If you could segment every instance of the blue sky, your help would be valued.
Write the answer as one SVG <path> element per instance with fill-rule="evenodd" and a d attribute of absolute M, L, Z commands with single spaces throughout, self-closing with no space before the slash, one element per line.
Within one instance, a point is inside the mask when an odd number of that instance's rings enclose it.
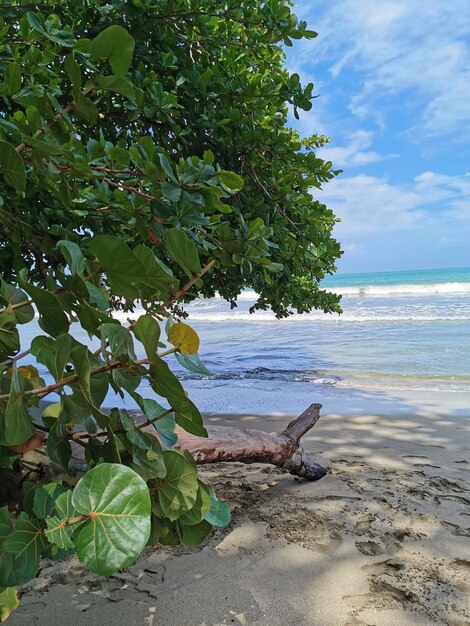
<path fill-rule="evenodd" d="M 470 1 L 463 0 L 298 0 L 295 12 L 319 34 L 315 40 L 298 42 L 286 52 L 289 71 L 300 73 L 303 83 L 314 82 L 317 98 L 311 111 L 302 113 L 300 122 L 291 121 L 304 135 L 316 133 L 329 135 L 333 142 L 318 153 L 345 172 L 315 195 L 342 219 L 334 231 L 345 252 L 338 268 L 341 273 L 470 266 Z"/>

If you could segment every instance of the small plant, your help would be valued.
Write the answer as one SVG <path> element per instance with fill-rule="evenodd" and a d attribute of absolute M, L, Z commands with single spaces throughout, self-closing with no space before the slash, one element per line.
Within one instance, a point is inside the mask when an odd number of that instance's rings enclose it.
<path fill-rule="evenodd" d="M 37 575 L 41 557 L 62 558 L 74 550 L 87 569 L 106 576 L 132 563 L 147 544 L 199 544 L 214 526 L 225 526 L 230 518 L 228 507 L 198 477 L 193 457 L 177 448 L 176 426 L 201 437 L 206 434 L 202 418 L 168 364 L 174 359 L 193 373 L 210 374 L 198 357 L 199 337 L 185 321 L 184 302 L 218 293 L 233 303 L 243 287 L 251 287 L 260 295 L 254 308 L 271 307 L 279 317 L 316 308 L 339 312 L 339 298 L 318 288 L 319 280 L 332 271 L 341 249 L 330 233 L 337 218 L 309 192 L 337 174 L 312 151 L 328 140 L 323 137 L 303 139 L 286 125 L 288 103 L 294 111 L 311 108 L 313 84 L 302 87 L 299 77 L 284 70 L 281 44 L 290 45 L 292 39 L 316 36 L 292 13 L 287 0 L 228 2 L 189 0 L 155 3 L 144 0 L 42 2 L 40 11 L 20 0 L 1 3 L 0 15 L 0 468 L 21 467 L 23 453 L 44 446 L 52 464 L 67 474 L 73 450 L 80 449 L 89 469 L 75 485 L 67 479 L 27 483 L 18 501 L 0 510 L 0 622 L 18 605 L 15 589 Z M 112 407 L 112 392 L 136 404 L 144 418 L 139 421 L 126 409 Z M 79 325 L 91 339 L 83 344 L 73 334 Z M 144 382 L 163 402 L 141 395 Z M 25 346 L 28 324 L 35 337 Z"/>

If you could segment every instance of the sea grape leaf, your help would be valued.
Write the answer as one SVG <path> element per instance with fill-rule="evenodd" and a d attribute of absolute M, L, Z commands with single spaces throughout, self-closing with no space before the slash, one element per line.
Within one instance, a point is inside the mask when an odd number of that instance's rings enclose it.
<path fill-rule="evenodd" d="M 231 192 L 235 192 L 241 190 L 244 184 L 243 178 L 239 175 L 233 172 L 229 171 L 222 170 L 217 172 L 217 175 L 221 184 Z"/>
<path fill-rule="evenodd" d="M 24 396 L 24 385 L 22 380 L 18 373 L 15 363 L 12 368 L 11 384 L 9 393 L 9 397 L 4 415 L 0 418 L 0 444 L 8 446 L 16 446 L 21 444 L 28 440 L 35 432 L 31 417 L 28 412 L 26 402 Z"/>
<path fill-rule="evenodd" d="M 146 354 L 149 359 L 153 359 L 157 353 L 160 334 L 160 327 L 157 321 L 151 315 L 141 315 L 137 321 L 133 326 L 133 331 L 138 340 L 143 344 Z"/>
<path fill-rule="evenodd" d="M 203 482 L 198 479 L 198 488 L 196 501 L 193 507 L 178 519 L 185 525 L 193 525 L 198 524 L 205 519 L 211 508 L 211 494 L 209 489 Z"/>
<path fill-rule="evenodd" d="M 15 588 L 11 587 L 7 587 L 5 588 L 0 588 L 0 623 L 4 623 L 11 613 L 18 607 L 20 603 L 19 599 L 18 594 Z"/>
<path fill-rule="evenodd" d="M 46 447 L 50 460 L 60 466 L 64 471 L 68 472 L 68 465 L 72 454 L 71 445 L 68 436 L 66 425 L 60 421 L 56 421 L 49 432 L 48 435 Z"/>
<path fill-rule="evenodd" d="M 177 440 L 177 436 L 175 432 L 176 421 L 175 420 L 174 414 L 166 414 L 166 410 L 158 403 L 152 399 L 145 399 L 135 392 L 132 396 L 146 417 L 151 421 L 158 434 L 158 437 L 164 449 L 172 448 Z M 163 415 L 163 417 L 158 416 Z"/>
<path fill-rule="evenodd" d="M 44 289 L 35 286 L 23 280 L 20 283 L 25 290 L 30 295 L 36 306 L 40 315 L 39 322 L 41 328 L 54 337 L 68 332 L 69 326 L 69 321 L 57 297 L 52 293 Z"/>
<path fill-rule="evenodd" d="M 4 298 L 8 305 L 15 306 L 28 300 L 28 297 L 25 292 L 15 286 L 11 285 L 0 279 L 0 295 Z M 28 323 L 34 319 L 34 309 L 30 303 L 13 310 L 17 324 L 23 324 Z"/>
<path fill-rule="evenodd" d="M 3 551 L 13 555 L 12 566 L 20 565 L 19 572 L 14 571 L 14 577 L 23 576 L 28 576 L 28 580 L 34 576 L 39 568 L 40 557 L 42 552 L 47 547 L 47 542 L 43 530 L 40 526 L 38 520 L 31 518 L 23 511 L 18 518 L 14 529 L 3 542 Z M 15 581 L 14 585 L 21 584 Z"/>
<path fill-rule="evenodd" d="M 73 54 L 71 54 L 65 58 L 63 65 L 65 71 L 71 83 L 74 90 L 80 89 L 82 77 L 80 67 L 73 57 Z"/>
<path fill-rule="evenodd" d="M 123 76 L 117 75 L 109 75 L 107 76 L 98 76 L 97 81 L 98 85 L 103 89 L 109 91 L 125 96 L 129 98 L 134 98 L 134 90 L 133 86 L 129 80 Z"/>
<path fill-rule="evenodd" d="M 74 546 L 72 539 L 73 526 L 67 524 L 67 520 L 79 516 L 72 503 L 72 490 L 67 490 L 57 497 L 54 504 L 53 510 L 47 518 L 47 526 L 45 533 L 47 540 L 62 549 L 73 548 Z"/>
<path fill-rule="evenodd" d="M 100 330 L 102 346 L 102 352 L 105 353 L 107 348 L 107 344 L 109 343 L 109 348 L 113 356 L 120 360 L 123 358 L 126 360 L 130 359 L 135 360 L 137 359 L 134 349 L 132 335 L 127 329 L 120 325 L 106 323 L 100 326 L 99 330 Z"/>
<path fill-rule="evenodd" d="M 61 411 L 62 407 L 61 401 L 56 403 L 48 404 L 44 409 L 42 413 L 41 418 L 42 422 L 46 428 L 51 429 L 56 423 Z"/>
<path fill-rule="evenodd" d="M 0 587 L 7 587 L 24 584 L 33 578 L 37 574 L 38 565 L 33 561 L 28 561 L 27 556 L 24 552 L 18 556 L 4 550 L 4 543 L 14 531 L 9 513 L 6 508 L 0 508 Z"/>
<path fill-rule="evenodd" d="M 220 527 L 224 527 L 228 525 L 231 519 L 230 510 L 228 503 L 217 499 L 214 489 L 209 485 L 208 488 L 211 500 L 211 505 L 210 509 L 204 518 L 208 522 L 213 526 Z"/>
<path fill-rule="evenodd" d="M 173 260 L 178 264 L 191 279 L 194 274 L 198 274 L 201 272 L 201 268 L 198 254 L 196 246 L 181 229 L 172 228 L 168 232 L 165 244 L 167 250 Z"/>
<path fill-rule="evenodd" d="M 144 265 L 130 249 L 122 239 L 109 235 L 97 235 L 92 240 L 90 244 L 90 250 L 100 262 L 102 268 L 106 273 L 111 288 L 116 295 L 120 295 L 131 298 L 137 298 L 139 294 L 138 285 L 147 281 L 147 273 Z"/>
<path fill-rule="evenodd" d="M 205 376 L 213 376 L 212 372 L 202 363 L 197 353 L 184 355 L 177 352 L 175 356 L 178 362 L 184 367 L 191 372 Z"/>
<path fill-rule="evenodd" d="M 168 341 L 173 345 L 184 355 L 194 355 L 199 350 L 199 338 L 195 330 L 185 323 L 180 322 L 173 325 L 168 332 Z"/>
<path fill-rule="evenodd" d="M 112 25 L 101 32 L 91 41 L 90 48 L 90 52 L 92 59 L 96 62 L 102 59 L 109 60 L 113 73 L 122 76 L 126 74 L 131 64 L 135 45 L 135 41 L 127 31 L 122 27 L 118 25 Z"/>
<path fill-rule="evenodd" d="M 85 260 L 79 247 L 76 243 L 66 240 L 62 240 L 57 243 L 57 246 L 63 255 L 72 273 L 83 277 L 85 266 Z"/>
<path fill-rule="evenodd" d="M 34 495 L 32 511 L 38 519 L 45 519 L 51 512 L 55 505 L 56 499 L 67 490 L 61 482 L 56 481 L 42 484 L 38 484 L 34 490 Z"/>
<path fill-rule="evenodd" d="M 147 285 L 156 290 L 162 298 L 166 298 L 171 294 L 176 292 L 179 286 L 179 281 L 173 275 L 170 270 L 161 260 L 156 257 L 148 246 L 140 244 L 133 249 L 133 253 L 141 262 L 145 266 L 147 274 Z"/>
<path fill-rule="evenodd" d="M 202 417 L 196 406 L 188 399 L 184 390 L 180 382 L 170 369 L 165 361 L 159 358 L 148 368 L 151 376 L 150 381 L 153 390 L 158 394 L 166 398 L 175 412 L 176 422 L 188 432 L 200 436 L 207 436 L 207 432 L 203 425 Z"/>
<path fill-rule="evenodd" d="M 150 524 L 151 506 L 148 488 L 144 480 L 129 467 L 117 464 L 103 463 L 92 469 L 80 479 L 73 492 L 72 503 L 79 514 L 87 518 L 73 531 L 73 538 L 79 559 L 89 571 L 103 575 L 110 575 L 134 562 L 146 544 L 150 533 Z"/>
<path fill-rule="evenodd" d="M 197 497 L 198 485 L 197 474 L 195 464 L 182 454 L 175 450 L 167 450 L 162 452 L 167 472 L 164 478 L 156 480 L 157 494 L 157 502 L 163 514 L 171 520 L 175 520 L 179 518 L 193 507 L 196 502 Z"/>
<path fill-rule="evenodd" d="M 36 357 L 37 361 L 45 365 L 57 383 L 64 378 L 65 369 L 70 359 L 70 353 L 74 344 L 79 344 L 68 334 L 64 334 L 57 337 L 55 341 L 49 337 L 40 335 L 35 337 L 31 343 L 31 352 Z"/>
<path fill-rule="evenodd" d="M 20 347 L 19 333 L 16 327 L 16 317 L 11 307 L 7 307 L 0 315 L 0 360 L 15 354 L 19 351 Z"/>
<path fill-rule="evenodd" d="M 21 193 L 25 191 L 26 183 L 26 176 L 25 169 L 22 157 L 20 155 L 10 143 L 2 140 L 0 143 L 0 172 L 2 173 L 6 183 Z"/>

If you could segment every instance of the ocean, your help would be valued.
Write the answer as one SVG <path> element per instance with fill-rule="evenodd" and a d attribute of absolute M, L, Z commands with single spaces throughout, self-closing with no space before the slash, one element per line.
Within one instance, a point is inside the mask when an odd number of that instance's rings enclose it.
<path fill-rule="evenodd" d="M 321 285 L 342 295 L 343 315 L 325 314 L 319 311 L 278 320 L 268 311 L 248 313 L 257 295 L 249 291 L 242 292 L 235 310 L 219 297 L 196 301 L 187 307 L 188 321 L 201 337 L 200 357 L 213 375 L 208 378 L 194 375 L 180 367 L 172 357 L 170 364 L 181 377 L 189 395 L 202 411 L 214 413 L 262 414 L 266 413 L 293 414 L 300 412 L 313 401 L 323 403 L 326 411 L 353 414 L 368 412 L 400 414 L 439 407 L 454 413 L 470 413 L 470 268 L 341 275 L 330 277 Z M 108 405 L 122 405 L 120 398 L 112 394 L 106 400 Z M 86 342 L 86 334 L 78 331 L 77 337 Z M 140 390 L 150 396 L 154 393 L 148 387 Z"/>

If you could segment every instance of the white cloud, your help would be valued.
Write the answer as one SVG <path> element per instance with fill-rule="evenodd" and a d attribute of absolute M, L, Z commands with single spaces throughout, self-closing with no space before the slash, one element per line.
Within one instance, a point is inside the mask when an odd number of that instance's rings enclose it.
<path fill-rule="evenodd" d="M 459 225 L 455 220 L 467 220 L 470 215 L 470 174 L 459 176 L 452 176 L 431 172 L 424 172 L 414 178 L 413 182 L 407 185 L 389 184 L 385 179 L 361 174 L 353 177 L 339 177 L 327 184 L 319 199 L 332 209 L 341 220 L 335 231 L 340 240 L 344 239 L 346 244 L 354 237 L 355 242 L 358 235 L 368 235 L 372 233 L 389 233 L 419 229 L 431 225 L 445 227 L 452 223 L 452 229 L 467 228 L 469 224 Z M 443 238 L 446 232 L 441 232 Z"/>
<path fill-rule="evenodd" d="M 318 156 L 327 161 L 332 161 L 335 167 L 345 167 L 362 166 L 396 156 L 397 155 L 381 155 L 372 150 L 367 150 L 372 146 L 374 133 L 370 131 L 360 130 L 350 135 L 348 144 L 341 147 L 328 146 L 318 150 Z"/>
<path fill-rule="evenodd" d="M 304 7 L 301 13 L 320 34 L 314 42 L 303 42 L 298 51 L 298 63 L 311 64 L 313 59 L 329 62 L 331 76 L 336 77 L 346 69 L 359 73 L 360 77 L 350 102 L 350 109 L 355 115 L 373 117 L 380 124 L 389 104 L 396 106 L 401 98 L 403 111 L 414 108 L 419 117 L 415 130 L 430 136 L 447 136 L 453 134 L 463 138 L 470 122 L 470 67 L 468 45 L 468 35 L 470 19 L 470 2 L 466 0 L 381 0 L 338 0 L 321 15 L 309 4 L 309 11 Z"/>

